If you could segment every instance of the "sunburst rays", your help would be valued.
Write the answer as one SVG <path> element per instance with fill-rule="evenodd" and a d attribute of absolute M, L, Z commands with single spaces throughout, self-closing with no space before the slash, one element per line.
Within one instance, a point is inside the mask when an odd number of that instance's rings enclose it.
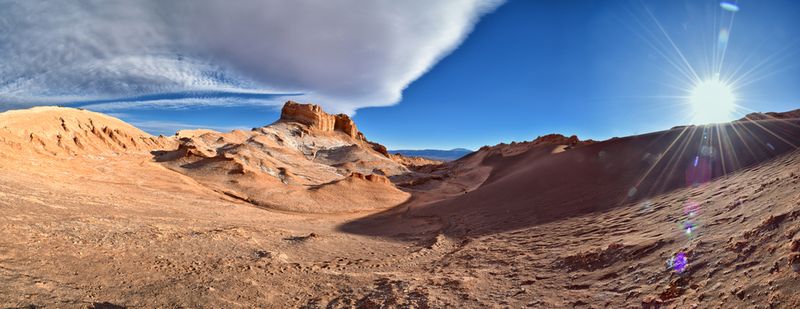
<path fill-rule="evenodd" d="M 690 107 L 691 89 L 708 80 L 717 80 L 736 93 L 736 98 L 724 122 L 753 112 L 747 103 L 755 103 L 739 92 L 741 88 L 798 65 L 784 65 L 785 60 L 798 54 L 797 41 L 792 42 L 757 62 L 762 42 L 740 63 L 733 63 L 727 58 L 729 40 L 735 37 L 734 28 L 735 15 L 738 10 L 729 10 L 722 7 L 714 7 L 712 35 L 705 34 L 710 39 L 706 47 L 703 59 L 698 68 L 685 53 L 685 47 L 680 46 L 650 8 L 640 2 L 643 13 L 637 14 L 628 10 L 635 27 L 625 24 L 667 64 L 660 69 L 669 80 L 659 84 L 675 91 L 675 95 L 649 96 L 644 98 L 674 101 L 671 106 Z M 776 132 L 776 126 L 770 126 L 745 116 L 740 120 L 728 124 L 718 123 L 683 127 L 675 132 L 665 133 L 670 139 L 657 157 L 632 185 L 637 196 L 649 196 L 671 186 L 665 182 L 669 175 L 686 172 L 692 163 L 685 160 L 693 153 L 693 157 L 701 156 L 705 146 L 712 151 L 705 154 L 712 163 L 711 176 L 717 177 L 731 173 L 763 158 L 774 155 L 776 148 L 793 150 L 799 147 L 785 132 Z M 800 129 L 798 123 L 778 119 L 771 120 Z M 625 196 L 622 203 L 639 199 L 634 196 Z M 726 5 L 736 5 L 728 1 Z M 771 143 L 782 144 L 777 146 Z"/>

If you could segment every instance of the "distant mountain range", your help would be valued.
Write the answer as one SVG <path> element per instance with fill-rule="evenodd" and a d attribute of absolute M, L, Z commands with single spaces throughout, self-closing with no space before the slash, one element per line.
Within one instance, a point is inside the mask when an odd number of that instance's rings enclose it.
<path fill-rule="evenodd" d="M 434 160 L 445 161 L 452 161 L 460 158 L 474 151 L 468 149 L 462 148 L 455 148 L 457 149 L 445 150 L 430 149 L 418 150 L 390 150 L 389 152 L 393 154 L 400 154 L 404 156 L 420 157 Z"/>

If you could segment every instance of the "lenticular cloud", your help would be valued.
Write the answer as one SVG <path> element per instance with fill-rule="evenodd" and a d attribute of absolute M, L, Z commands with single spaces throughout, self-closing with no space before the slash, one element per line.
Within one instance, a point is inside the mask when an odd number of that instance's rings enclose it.
<path fill-rule="evenodd" d="M 287 1 L 216 1 L 212 0 L 142 1 L 16 1 L 0 0 L 0 104 L 45 104 L 132 97 L 150 94 L 199 91 L 217 91 L 235 93 L 303 93 L 301 100 L 317 101 L 334 112 L 351 112 L 360 107 L 388 105 L 398 101 L 404 88 L 457 46 L 468 34 L 479 17 L 499 5 L 500 0 L 426 1 L 368 1 L 350 0 L 328 1 L 299 0 Z"/>

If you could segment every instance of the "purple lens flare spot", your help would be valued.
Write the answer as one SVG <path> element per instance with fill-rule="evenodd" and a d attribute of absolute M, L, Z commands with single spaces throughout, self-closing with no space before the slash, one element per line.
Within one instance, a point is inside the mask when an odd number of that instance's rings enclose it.
<path fill-rule="evenodd" d="M 695 187 L 701 184 L 708 182 L 712 179 L 713 175 L 713 168 L 712 163 L 710 159 L 706 157 L 696 156 L 693 163 L 687 167 L 685 174 L 686 178 L 686 183 L 687 185 Z"/>
<path fill-rule="evenodd" d="M 688 259 L 685 253 L 683 252 L 678 252 L 675 256 L 671 258 L 668 262 L 669 267 L 678 273 L 682 273 L 685 271 L 688 266 Z"/>

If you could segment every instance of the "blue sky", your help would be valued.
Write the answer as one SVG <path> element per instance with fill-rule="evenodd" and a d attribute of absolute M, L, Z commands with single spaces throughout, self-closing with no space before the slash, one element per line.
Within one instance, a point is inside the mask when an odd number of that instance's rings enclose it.
<path fill-rule="evenodd" d="M 168 52 L 182 51 L 166 57 L 159 49 L 168 43 L 137 52 L 169 64 L 161 76 L 129 74 L 121 83 L 100 83 L 100 92 L 70 94 L 69 90 L 96 84 L 91 80 L 72 85 L 62 74 L 33 79 L 48 81 L 34 90 L 14 80 L 0 80 L 2 86 L 28 97 L 51 99 L 54 90 L 41 91 L 54 81 L 61 85 L 54 95 L 71 98 L 58 104 L 83 107 L 109 113 L 155 134 L 171 134 L 177 129 L 203 127 L 224 130 L 263 126 L 279 118 L 279 102 L 289 98 L 317 103 L 332 111 L 355 112 L 356 123 L 369 139 L 385 144 L 391 149 L 453 148 L 462 147 L 473 149 L 502 142 L 529 140 L 548 133 L 575 134 L 582 138 L 602 139 L 654 131 L 692 122 L 691 109 L 685 100 L 694 82 L 684 76 L 692 68 L 702 80 L 714 75 L 710 65 L 721 62 L 720 74 L 729 81 L 741 77 L 734 92 L 740 107 L 726 118 L 739 118 L 745 110 L 782 111 L 800 107 L 800 29 L 800 4 L 792 1 L 739 1 L 736 14 L 721 9 L 718 1 L 536 1 L 476 2 L 475 6 L 426 8 L 426 1 L 418 2 L 395 20 L 412 19 L 425 27 L 407 24 L 408 33 L 396 34 L 392 24 L 388 35 L 379 31 L 361 33 L 363 25 L 331 25 L 297 22 L 310 31 L 334 27 L 344 33 L 341 43 L 328 37 L 315 38 L 266 34 L 283 44 L 264 45 L 265 55 L 253 60 L 235 50 L 246 50 L 252 41 L 245 32 L 239 43 L 224 33 L 204 39 L 224 47 L 173 46 Z M 102 79 L 155 66 L 120 61 L 118 57 L 98 64 L 115 63 L 114 72 L 89 78 Z M 320 49 L 273 52 L 274 46 L 314 46 L 318 38 Z M 720 30 L 730 28 L 723 62 L 721 56 Z M 185 35 L 162 31 L 166 38 Z M 92 12 L 74 12 L 74 16 L 92 16 Z M 6 106 L 24 106 L 10 98 Z M 184 56 L 201 65 L 188 66 Z M 95 37 L 86 42 L 108 44 Z M 377 19 L 374 28 L 380 29 L 384 21 Z M 51 33 L 44 28 L 31 33 Z M 435 22 L 449 17 L 450 23 Z M 230 14 L 241 14 L 242 10 L 231 10 Z M 192 76 L 189 81 L 175 77 Z M 110 36 L 128 35 L 120 31 Z M 15 37 L 7 33 L 6 42 Z M 353 51 L 340 46 L 355 46 Z"/>
<path fill-rule="evenodd" d="M 679 74 L 641 36 L 653 41 L 664 37 L 649 37 L 636 20 L 655 32 L 655 27 L 640 3 L 627 1 L 511 1 L 485 17 L 461 47 L 405 90 L 403 99 L 396 107 L 360 109 L 355 119 L 368 136 L 396 147 L 461 147 L 476 148 L 486 144 L 527 140 L 549 133 L 575 134 L 583 138 L 603 139 L 665 129 L 690 122 L 689 109 L 680 98 L 662 98 L 685 95 L 682 90 L 663 85 L 680 83 L 671 75 Z M 734 21 L 726 65 L 738 64 L 754 52 L 758 59 L 777 53 L 784 57 L 765 66 L 764 71 L 788 69 L 737 90 L 744 106 L 758 111 L 783 111 L 800 107 L 800 68 L 797 61 L 800 35 L 800 4 L 788 1 L 743 1 Z M 665 1 L 645 4 L 659 20 L 687 57 L 694 60 L 698 67 L 703 63 L 703 47 L 711 49 L 716 42 L 710 20 L 720 7 L 713 1 Z M 758 62 L 751 60 L 749 67 L 755 67 Z M 705 42 L 698 34 L 706 35 Z M 674 51 L 665 50 L 672 57 Z"/>

